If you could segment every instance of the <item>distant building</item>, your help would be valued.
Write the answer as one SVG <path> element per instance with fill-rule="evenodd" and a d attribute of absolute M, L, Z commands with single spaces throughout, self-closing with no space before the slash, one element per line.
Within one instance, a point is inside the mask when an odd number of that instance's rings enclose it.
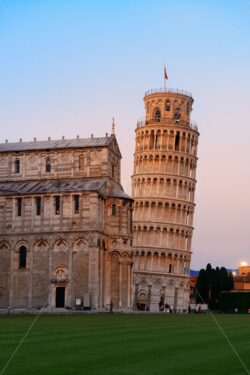
<path fill-rule="evenodd" d="M 243 291 L 250 291 L 250 266 L 246 265 L 241 265 L 238 270 L 238 274 L 234 275 L 234 290 Z"/>
<path fill-rule="evenodd" d="M 132 304 L 132 272 L 133 262 L 131 245 L 132 239 L 132 199 L 124 192 L 120 183 L 120 162 L 121 156 L 115 135 L 99 138 L 82 139 L 37 141 L 0 144 L 0 308 L 33 309 L 45 307 L 50 311 L 54 308 L 82 308 L 102 309 L 108 307 L 112 301 L 114 308 L 130 308 Z"/>
<path fill-rule="evenodd" d="M 135 307 L 143 310 L 158 311 L 168 305 L 171 309 L 181 311 L 188 308 L 190 290 L 189 289 L 189 273 L 191 257 L 191 242 L 193 231 L 194 198 L 196 182 L 197 150 L 199 133 L 196 125 L 189 121 L 193 103 L 191 94 L 179 90 L 160 89 L 147 92 L 144 97 L 146 118 L 138 122 L 136 130 L 136 141 L 134 159 L 134 171 L 132 179 L 132 195 L 134 199 L 134 240 L 133 245 L 134 251 Z"/>

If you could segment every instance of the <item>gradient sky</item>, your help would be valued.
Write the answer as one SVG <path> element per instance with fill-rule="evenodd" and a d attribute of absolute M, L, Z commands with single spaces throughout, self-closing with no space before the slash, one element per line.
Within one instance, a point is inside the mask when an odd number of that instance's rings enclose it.
<path fill-rule="evenodd" d="M 201 1 L 112 0 L 0 0 L 0 141 L 32 140 L 34 136 L 41 140 L 51 136 L 53 140 L 62 137 L 73 138 L 78 134 L 82 137 L 88 137 L 92 133 L 96 136 L 104 136 L 106 132 L 111 132 L 112 117 L 115 116 L 117 138 L 123 155 L 122 168 L 122 182 L 126 191 L 130 194 L 130 178 L 133 166 L 134 134 L 137 119 L 144 115 L 143 95 L 146 90 L 161 87 L 163 83 L 163 64 L 166 63 L 169 77 L 168 87 L 184 89 L 192 92 L 195 100 L 192 118 L 198 122 L 200 134 L 195 221 L 193 244 L 192 268 L 198 269 L 210 262 L 214 265 L 236 268 L 241 260 L 250 261 L 250 146 L 250 123 L 249 119 L 250 101 L 250 0 Z"/>

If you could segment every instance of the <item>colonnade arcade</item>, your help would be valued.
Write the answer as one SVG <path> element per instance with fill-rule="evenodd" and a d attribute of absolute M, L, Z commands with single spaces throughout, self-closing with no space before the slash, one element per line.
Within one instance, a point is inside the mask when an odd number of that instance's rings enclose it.
<path fill-rule="evenodd" d="M 197 153 L 198 136 L 197 136 L 195 131 L 188 132 L 181 130 L 180 124 L 177 124 L 177 129 L 172 130 L 164 128 L 159 130 L 159 125 L 156 127 L 148 126 L 149 129 L 145 130 L 138 130 L 136 134 L 136 152 L 150 150 L 159 150 L 178 151 L 190 154 L 196 157 Z"/>
<path fill-rule="evenodd" d="M 179 277 L 173 274 L 163 275 L 146 271 L 135 272 L 135 276 L 134 277 L 135 281 L 134 304 L 135 309 L 150 311 L 168 311 L 173 310 L 176 312 L 186 310 L 186 305 L 184 301 L 188 300 L 189 292 L 189 283 L 188 276 L 183 275 Z"/>
<path fill-rule="evenodd" d="M 180 275 L 188 275 L 189 273 L 190 263 L 191 259 L 190 254 L 184 255 L 178 252 L 171 251 L 165 252 L 161 250 L 140 250 L 135 252 L 134 257 L 134 268 L 135 272 L 138 271 L 152 272 L 153 271 L 159 274 L 165 275 L 166 273 Z"/>
<path fill-rule="evenodd" d="M 169 197 L 192 202 L 194 201 L 195 183 L 189 180 L 180 178 L 167 178 L 162 176 L 158 177 L 148 177 L 144 175 L 144 177 L 133 177 L 132 188 L 133 196 L 137 198 L 144 197 Z"/>
<path fill-rule="evenodd" d="M 178 249 L 182 251 L 191 251 L 192 229 L 188 230 L 184 227 L 174 227 L 171 223 L 171 227 L 162 226 L 158 225 L 153 226 L 153 225 L 148 224 L 143 226 L 139 225 L 135 225 L 134 228 L 135 235 L 134 240 L 134 246 L 138 247 L 143 246 L 160 247 L 164 249 Z"/>
<path fill-rule="evenodd" d="M 139 155 L 135 158 L 134 173 L 136 174 L 152 172 L 155 174 L 158 173 L 162 173 L 173 174 L 196 179 L 195 178 L 196 164 L 197 160 L 195 157 L 182 155 L 183 156 L 177 156 L 173 153 L 163 154 L 156 153 L 158 154 L 145 153 Z"/>
<path fill-rule="evenodd" d="M 181 224 L 191 226 L 193 225 L 193 221 L 194 205 L 189 203 L 184 204 L 177 202 L 170 201 L 166 202 L 162 202 L 161 200 L 137 200 L 135 204 L 134 211 L 134 222 L 143 221 L 151 221 L 155 223 L 160 223 L 166 222 L 168 218 L 173 224 Z"/>

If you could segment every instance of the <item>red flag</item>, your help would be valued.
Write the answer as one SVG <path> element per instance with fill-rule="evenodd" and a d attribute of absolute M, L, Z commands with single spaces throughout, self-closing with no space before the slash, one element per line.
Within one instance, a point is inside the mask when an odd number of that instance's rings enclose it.
<path fill-rule="evenodd" d="M 168 78 L 166 67 L 164 67 L 164 79 L 167 80 Z"/>

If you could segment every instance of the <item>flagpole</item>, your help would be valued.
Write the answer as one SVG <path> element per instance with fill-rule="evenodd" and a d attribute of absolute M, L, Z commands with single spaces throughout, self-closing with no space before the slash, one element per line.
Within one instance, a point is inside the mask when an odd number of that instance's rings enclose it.
<path fill-rule="evenodd" d="M 166 91 L 166 83 L 165 74 L 165 70 L 166 68 L 164 63 L 164 91 Z"/>
<path fill-rule="evenodd" d="M 163 77 L 163 87 L 165 92 L 166 90 L 166 86 L 165 73 L 165 68 L 166 70 L 165 65 L 164 63 Z"/>

